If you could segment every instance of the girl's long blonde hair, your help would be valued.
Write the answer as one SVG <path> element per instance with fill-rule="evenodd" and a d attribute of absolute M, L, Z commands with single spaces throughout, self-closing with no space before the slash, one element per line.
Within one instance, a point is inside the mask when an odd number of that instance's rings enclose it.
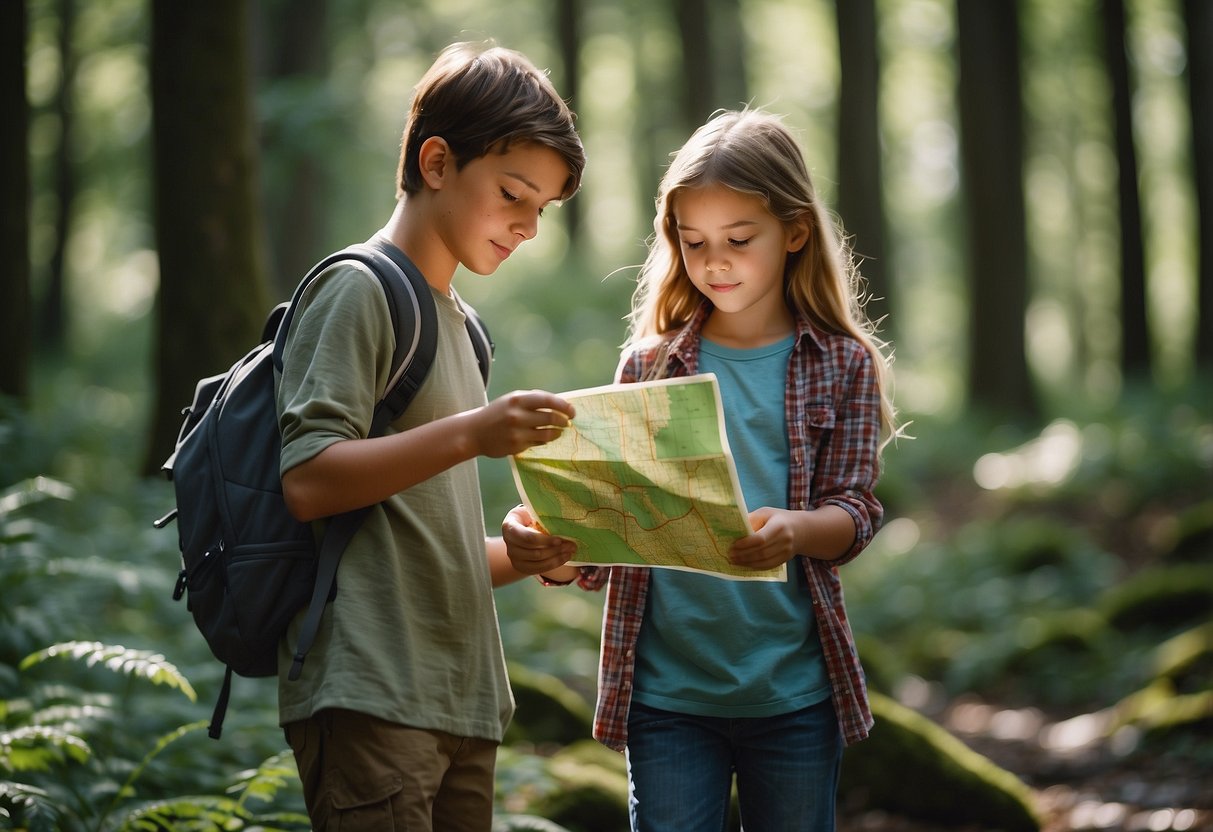
<path fill-rule="evenodd" d="M 760 198 L 772 215 L 787 224 L 803 217 L 809 228 L 809 238 L 802 250 L 788 254 L 784 275 L 785 295 L 789 308 L 827 332 L 845 334 L 860 342 L 872 356 L 881 397 L 881 429 L 886 442 L 899 432 L 889 389 L 891 357 L 883 352 L 889 346 L 876 335 L 876 328 L 863 311 L 863 283 L 849 248 L 826 207 L 819 201 L 798 144 L 779 118 L 762 110 L 721 111 L 694 133 L 674 157 L 659 185 L 653 235 L 633 298 L 626 348 L 687 324 L 705 298 L 691 281 L 683 263 L 673 208 L 674 199 L 680 191 L 717 185 Z"/>

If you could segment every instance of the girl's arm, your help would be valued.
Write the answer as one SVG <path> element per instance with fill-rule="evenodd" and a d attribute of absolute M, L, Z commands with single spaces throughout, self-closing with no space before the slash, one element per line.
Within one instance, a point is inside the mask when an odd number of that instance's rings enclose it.
<path fill-rule="evenodd" d="M 837 560 L 851 549 L 856 536 L 856 526 L 852 515 L 840 506 L 829 504 L 816 509 L 800 511 L 763 507 L 750 513 L 749 520 L 755 533 L 736 542 L 730 551 L 730 561 L 736 565 L 762 570 L 774 568 L 800 554 L 824 560 Z"/>
<path fill-rule="evenodd" d="M 803 510 L 760 508 L 748 516 L 755 533 L 735 543 L 729 555 L 735 564 L 761 569 L 774 568 L 796 554 L 841 563 L 856 557 L 870 541 L 883 515 L 883 508 L 872 492 L 879 473 L 880 397 L 871 356 L 864 350 L 856 349 L 851 367 L 840 375 L 847 381 L 834 391 L 838 406 L 834 427 L 824 445 L 816 448 L 811 490 L 813 507 Z"/>

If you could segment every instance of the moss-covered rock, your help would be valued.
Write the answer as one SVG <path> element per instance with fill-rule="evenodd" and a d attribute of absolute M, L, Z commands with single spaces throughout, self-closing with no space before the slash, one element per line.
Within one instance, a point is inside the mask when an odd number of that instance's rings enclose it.
<path fill-rule="evenodd" d="M 976 825 L 983 829 L 1010 832 L 1038 832 L 1041 823 L 1031 806 L 1030 789 L 1017 777 L 971 749 L 934 722 L 880 694 L 872 692 L 872 705 L 876 723 L 869 739 L 848 748 L 844 754 L 839 798 L 910 818 L 947 826 Z"/>
<path fill-rule="evenodd" d="M 564 745 L 584 740 L 592 735 L 592 708 L 585 700 L 556 677 L 535 671 L 518 664 L 509 663 L 509 675 L 516 703 L 515 715 L 505 738 L 507 744 L 525 742 L 537 745 L 552 743 Z"/>
<path fill-rule="evenodd" d="M 1172 629 L 1208 620 L 1213 613 L 1213 564 L 1186 564 L 1177 566 L 1158 567 L 1145 570 L 1105 592 L 1099 601 L 1099 607 L 1111 625 L 1123 632 L 1147 629 Z"/>
<path fill-rule="evenodd" d="M 571 831 L 547 819 L 531 815 L 504 815 L 494 818 L 491 832 L 569 832 Z"/>
<path fill-rule="evenodd" d="M 626 766 L 623 755 L 613 751 L 593 740 L 583 740 L 567 746 L 551 759 L 548 772 L 558 781 L 558 788 L 538 801 L 531 811 L 568 828 L 572 832 L 619 832 L 628 828 L 627 789 Z"/>
<path fill-rule="evenodd" d="M 1165 555 L 1170 562 L 1213 562 L 1213 500 L 1209 500 L 1186 509 L 1176 519 L 1173 540 Z"/>

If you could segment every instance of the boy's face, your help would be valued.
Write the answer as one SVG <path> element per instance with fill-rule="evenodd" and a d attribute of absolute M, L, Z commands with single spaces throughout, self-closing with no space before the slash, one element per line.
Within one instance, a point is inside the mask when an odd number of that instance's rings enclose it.
<path fill-rule="evenodd" d="M 536 236 L 540 216 L 545 206 L 559 199 L 569 175 L 568 167 L 559 154 L 551 148 L 533 142 L 515 142 L 504 154 L 493 150 L 456 170 L 452 164 L 443 178 L 443 185 L 435 194 L 439 209 L 436 213 L 438 232 L 445 246 L 457 261 L 474 273 L 489 276 L 521 243 Z"/>

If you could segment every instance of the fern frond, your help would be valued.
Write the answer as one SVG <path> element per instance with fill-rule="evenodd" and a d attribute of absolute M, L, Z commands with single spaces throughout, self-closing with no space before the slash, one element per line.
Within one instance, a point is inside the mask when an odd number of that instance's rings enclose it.
<path fill-rule="evenodd" d="M 28 784 L 4 781 L 0 781 L 0 818 L 13 823 L 12 827 L 4 827 L 26 829 L 30 832 L 51 832 L 62 828 L 60 807 L 47 791 Z M 14 819 L 7 807 L 11 807 L 18 814 L 18 818 Z M 19 827 L 15 821 L 20 820 Z"/>
<path fill-rule="evenodd" d="M 195 795 L 147 802 L 130 811 L 119 823 L 116 828 L 117 832 L 209 832 L 218 829 L 232 828 L 231 819 L 243 817 L 236 802 L 229 798 L 207 795 Z"/>
<path fill-rule="evenodd" d="M 102 820 L 109 816 L 122 798 L 134 794 L 134 784 L 158 754 L 175 741 L 188 734 L 208 726 L 208 721 L 202 720 L 180 726 L 167 734 L 159 738 L 153 747 L 130 773 L 110 804 L 102 815 Z M 159 829 L 163 827 L 151 827 Z"/>
<path fill-rule="evenodd" d="M 239 800 L 241 807 L 253 800 L 269 803 L 276 798 L 280 790 L 298 783 L 298 773 L 293 754 L 288 751 L 273 755 L 265 760 L 255 769 L 241 772 L 228 793 L 241 793 Z"/>
<path fill-rule="evenodd" d="M 129 648 L 119 645 L 106 645 L 99 642 L 72 641 L 56 644 L 25 657 L 18 666 L 23 670 L 53 658 L 68 658 L 83 662 L 89 667 L 100 664 L 115 672 L 133 677 L 146 679 L 157 685 L 165 685 L 180 690 L 193 702 L 197 699 L 196 693 L 186 677 L 160 653 Z"/>
<path fill-rule="evenodd" d="M 46 477 L 39 476 L 16 484 L 0 493 L 0 519 L 28 505 L 51 499 L 71 500 L 75 495 L 75 491 L 71 486 L 61 481 Z"/>
<path fill-rule="evenodd" d="M 59 762 L 68 756 L 83 764 L 91 755 L 91 749 L 84 739 L 60 727 L 44 725 L 31 725 L 0 733 L 0 770 L 11 771 L 47 771 L 52 763 Z"/>

